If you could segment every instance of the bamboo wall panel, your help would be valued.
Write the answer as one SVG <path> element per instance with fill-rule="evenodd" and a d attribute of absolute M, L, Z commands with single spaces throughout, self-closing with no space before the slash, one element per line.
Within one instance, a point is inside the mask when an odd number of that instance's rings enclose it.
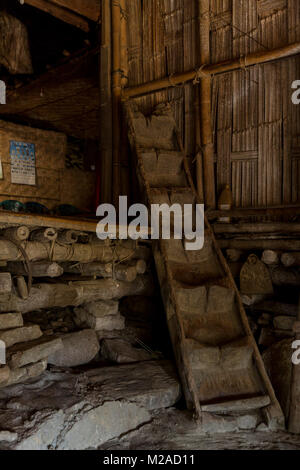
<path fill-rule="evenodd" d="M 0 153 L 3 171 L 3 179 L 0 179 L 0 201 L 10 199 L 14 199 L 24 202 L 34 201 L 42 203 L 50 209 L 60 204 L 71 204 L 76 206 L 81 209 L 91 209 L 94 198 L 95 188 L 95 173 L 76 170 L 65 169 L 65 163 L 67 144 L 67 136 L 61 133 L 50 131 L 46 131 L 26 126 L 22 126 L 3 121 L 0 121 Z M 36 185 L 32 186 L 31 185 L 11 184 L 11 167 L 10 144 L 10 140 L 14 140 L 35 144 L 36 171 Z"/>
<path fill-rule="evenodd" d="M 291 83 L 300 78 L 300 57 L 292 57 L 277 62 L 251 67 L 244 67 L 239 71 L 212 77 L 212 122 L 215 144 L 217 187 L 218 194 L 226 183 L 231 185 L 236 206 L 268 206 L 293 203 L 298 197 L 300 187 L 297 152 L 300 147 L 300 107 L 291 103 Z M 198 17 L 198 2 L 193 0 L 130 0 L 128 5 L 129 69 L 129 87 L 170 75 L 170 86 L 173 74 L 200 67 Z M 211 23 L 210 46 L 212 63 L 240 57 L 242 63 L 244 55 L 284 46 L 300 40 L 300 0 L 210 0 L 209 18 Z M 136 98 L 143 112 L 149 112 L 159 103 L 170 102 L 188 154 L 195 156 L 195 86 L 191 83 Z"/>

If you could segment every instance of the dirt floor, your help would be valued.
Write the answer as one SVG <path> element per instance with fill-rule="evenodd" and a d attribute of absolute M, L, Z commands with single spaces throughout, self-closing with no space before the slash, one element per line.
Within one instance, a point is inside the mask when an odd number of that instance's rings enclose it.
<path fill-rule="evenodd" d="M 300 437 L 283 432 L 243 432 L 215 433 L 212 435 L 204 435 L 198 432 L 197 426 L 193 421 L 191 415 L 187 412 L 171 409 L 163 411 L 161 411 L 154 416 L 152 422 L 143 426 L 121 438 L 109 442 L 104 446 L 99 448 L 103 450 L 300 450 Z"/>

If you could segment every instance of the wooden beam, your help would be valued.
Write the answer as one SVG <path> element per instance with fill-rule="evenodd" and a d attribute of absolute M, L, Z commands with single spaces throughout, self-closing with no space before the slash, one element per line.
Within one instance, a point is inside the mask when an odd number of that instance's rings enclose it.
<path fill-rule="evenodd" d="M 254 53 L 244 57 L 215 64 L 209 65 L 204 65 L 201 69 L 201 74 L 205 74 L 214 75 L 222 73 L 235 71 L 247 67 L 264 63 L 296 55 L 300 53 L 300 42 L 299 42 L 274 50 Z M 194 80 L 199 74 L 197 71 L 193 70 L 192 71 L 175 74 L 169 77 L 142 84 L 137 86 L 128 88 L 123 91 L 123 99 L 125 100 L 175 86 Z"/>
<path fill-rule="evenodd" d="M 204 74 L 200 79 L 200 116 L 201 138 L 201 142 L 203 154 L 203 167 L 204 189 L 205 201 L 206 207 L 215 208 L 216 203 L 215 186 L 214 161 L 214 145 L 212 127 L 212 114 L 211 95 L 212 91 L 210 75 Z M 198 0 L 200 31 L 200 64 L 210 64 L 210 0 Z M 197 175 L 202 174 L 202 157 L 201 160 L 197 159 Z M 197 187 L 201 185 L 201 181 L 197 181 Z M 199 167 L 201 164 L 201 170 Z"/>
<path fill-rule="evenodd" d="M 120 0 L 114 0 L 112 3 L 112 97 L 113 119 L 113 202 L 117 208 L 121 185 L 120 149 L 121 137 L 121 95 L 122 91 L 121 82 L 122 78 L 121 63 L 121 11 Z"/>
<path fill-rule="evenodd" d="M 86 19 L 75 13 L 62 7 L 55 4 L 50 0 L 23 0 L 23 3 L 32 6 L 45 12 L 55 17 L 64 22 L 72 25 L 84 31 L 85 32 L 89 32 L 90 28 L 89 23 Z"/>
<path fill-rule="evenodd" d="M 281 206 L 273 207 L 265 208 L 267 207 L 255 208 L 235 208 L 229 211 L 211 210 L 206 213 L 208 219 L 211 221 L 217 218 L 222 217 L 244 218 L 253 217 L 275 216 L 290 217 L 300 215 L 300 205 L 289 205 L 285 206 Z"/>
<path fill-rule="evenodd" d="M 77 14 L 87 18 L 94 22 L 98 22 L 100 17 L 100 0 L 52 0 L 52 2 L 59 6 L 67 9 L 72 11 Z"/>
<path fill-rule="evenodd" d="M 101 23 L 100 50 L 100 74 L 99 78 L 100 86 L 100 120 L 99 124 L 100 130 L 100 149 L 101 155 L 100 172 L 97 176 L 97 196 L 96 204 L 112 202 L 112 88 L 111 84 L 112 80 L 112 59 L 111 36 L 111 0 L 102 0 Z"/>
<path fill-rule="evenodd" d="M 259 223 L 254 223 L 228 224 L 222 224 L 220 223 L 214 224 L 213 229 L 216 234 L 237 234 L 260 233 L 269 233 L 267 234 L 282 233 L 288 234 L 295 233 L 300 233 L 300 224 L 294 223 L 268 222 L 270 223 Z"/>

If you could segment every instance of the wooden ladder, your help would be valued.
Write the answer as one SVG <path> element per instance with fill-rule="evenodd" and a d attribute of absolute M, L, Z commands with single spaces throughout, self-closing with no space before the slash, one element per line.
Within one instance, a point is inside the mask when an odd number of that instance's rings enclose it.
<path fill-rule="evenodd" d="M 203 250 L 187 251 L 185 247 L 185 240 L 159 240 L 153 243 L 155 262 L 175 356 L 188 408 L 194 410 L 196 418 L 200 418 L 203 411 L 219 413 L 248 412 L 252 410 L 261 410 L 270 428 L 275 429 L 284 427 L 283 413 L 277 400 L 249 325 L 241 300 L 240 295 L 229 268 L 217 243 L 208 221 L 205 218 L 205 240 Z M 192 204 L 196 211 L 197 196 L 170 106 L 166 105 L 159 105 L 151 116 L 144 116 L 135 103 L 129 101 L 126 105 L 130 142 L 135 156 L 139 183 L 148 204 L 181 204 Z"/>

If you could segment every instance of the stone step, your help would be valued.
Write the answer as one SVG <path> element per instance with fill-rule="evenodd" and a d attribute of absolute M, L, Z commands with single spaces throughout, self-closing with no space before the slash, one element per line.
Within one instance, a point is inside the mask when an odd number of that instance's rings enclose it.
<path fill-rule="evenodd" d="M 41 337 L 43 334 L 39 326 L 37 324 L 32 326 L 27 326 L 8 330 L 0 331 L 0 338 L 5 344 L 7 348 L 19 343 L 23 343 L 35 340 Z"/>
<path fill-rule="evenodd" d="M 22 327 L 23 325 L 23 318 L 21 314 L 22 313 L 8 313 L 4 314 L 0 314 L 0 330 L 9 330 L 7 329 Z"/>
<path fill-rule="evenodd" d="M 7 355 L 8 365 L 13 369 L 19 368 L 32 363 L 35 363 L 41 360 L 45 359 L 52 354 L 63 347 L 62 339 L 55 339 L 49 340 L 49 338 L 43 337 L 37 340 L 19 344 L 12 347 L 7 350 Z"/>
<path fill-rule="evenodd" d="M 150 361 L 143 363 L 109 367 L 87 371 L 81 374 L 45 372 L 42 376 L 29 384 L 21 384 L 0 390 L 0 428 L 15 433 L 16 437 L 12 443 L 7 442 L 4 448 L 0 443 L 0 449 L 5 448 L 23 450 L 74 450 L 95 449 L 112 439 L 139 428 L 143 424 L 151 422 L 153 411 L 173 406 L 181 397 L 181 389 L 174 366 L 170 361 Z"/>

